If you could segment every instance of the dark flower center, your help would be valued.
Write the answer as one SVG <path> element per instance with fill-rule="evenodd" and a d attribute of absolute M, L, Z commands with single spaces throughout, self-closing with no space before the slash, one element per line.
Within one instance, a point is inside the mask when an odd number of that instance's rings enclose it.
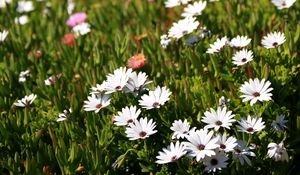
<path fill-rule="evenodd" d="M 119 86 L 115 87 L 116 90 L 120 90 L 121 88 L 121 86 Z"/>
<path fill-rule="evenodd" d="M 245 58 L 244 58 L 240 61 L 245 62 L 248 60 Z"/>
<path fill-rule="evenodd" d="M 222 144 L 220 144 L 220 148 L 223 149 L 227 148 L 226 147 L 226 145 Z"/>
<path fill-rule="evenodd" d="M 239 155 L 241 152 L 241 150 L 239 149 L 234 149 Z"/>
<path fill-rule="evenodd" d="M 205 145 L 201 144 L 199 144 L 197 148 L 200 150 L 200 151 L 205 149 Z"/>
<path fill-rule="evenodd" d="M 134 122 L 132 121 L 134 120 L 131 119 L 127 120 L 127 122 L 128 124 Z"/>
<path fill-rule="evenodd" d="M 222 124 L 222 122 L 218 120 L 218 121 L 215 122 L 216 125 L 221 126 Z"/>
<path fill-rule="evenodd" d="M 276 43 L 275 41 L 273 44 L 274 47 L 277 47 L 278 45 L 277 41 Z"/>
<path fill-rule="evenodd" d="M 143 131 L 139 133 L 139 135 L 141 138 L 145 137 L 147 133 Z"/>
<path fill-rule="evenodd" d="M 216 166 L 218 164 L 218 160 L 216 159 L 211 159 L 210 163 L 212 164 L 210 165 Z"/>
<path fill-rule="evenodd" d="M 184 30 L 186 31 L 182 31 L 183 36 L 184 35 L 188 34 L 188 31 Z"/>
<path fill-rule="evenodd" d="M 177 157 L 175 156 L 174 155 L 171 159 L 171 161 L 173 161 L 177 160 Z"/>
<path fill-rule="evenodd" d="M 159 104 L 160 103 L 157 102 L 153 103 L 152 107 L 153 106 L 155 108 L 159 108 Z"/>
<path fill-rule="evenodd" d="M 248 133 L 249 132 L 253 132 L 255 130 L 251 127 L 249 128 L 247 128 Z"/>
<path fill-rule="evenodd" d="M 183 134 L 187 134 L 188 132 L 189 131 L 184 131 Z"/>
<path fill-rule="evenodd" d="M 98 109 L 100 109 L 102 106 L 102 104 L 97 104 L 96 107 Z"/>
<path fill-rule="evenodd" d="M 258 92 L 256 92 L 252 94 L 255 98 L 256 97 L 260 96 L 260 93 Z"/>

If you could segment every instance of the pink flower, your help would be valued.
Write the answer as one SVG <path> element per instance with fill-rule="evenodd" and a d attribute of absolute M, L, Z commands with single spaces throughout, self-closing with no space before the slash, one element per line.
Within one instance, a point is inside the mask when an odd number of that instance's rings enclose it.
<path fill-rule="evenodd" d="M 75 46 L 76 42 L 75 39 L 75 35 L 71 33 L 67 34 L 62 38 L 62 43 L 69 46 Z"/>
<path fill-rule="evenodd" d="M 69 27 L 73 27 L 81 23 L 85 22 L 86 18 L 87 18 L 87 14 L 84 12 L 80 12 L 76 13 L 70 16 L 68 20 L 67 19 L 67 24 Z"/>
<path fill-rule="evenodd" d="M 141 53 L 142 54 L 138 54 L 130 58 L 127 62 L 127 66 L 130 68 L 134 69 L 138 69 L 144 66 L 146 62 L 146 60 L 145 55 Z"/>

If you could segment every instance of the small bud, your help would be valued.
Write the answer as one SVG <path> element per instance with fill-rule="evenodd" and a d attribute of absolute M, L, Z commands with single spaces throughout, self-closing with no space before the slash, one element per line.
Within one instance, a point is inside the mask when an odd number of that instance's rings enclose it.
<path fill-rule="evenodd" d="M 141 68 L 145 65 L 146 61 L 145 55 L 141 53 L 142 54 L 138 54 L 132 57 L 127 61 L 127 65 L 128 67 L 133 69 L 137 69 Z"/>

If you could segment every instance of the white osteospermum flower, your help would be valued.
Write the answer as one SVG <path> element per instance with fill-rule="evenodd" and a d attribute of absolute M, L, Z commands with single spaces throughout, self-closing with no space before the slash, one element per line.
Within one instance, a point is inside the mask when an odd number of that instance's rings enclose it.
<path fill-rule="evenodd" d="M 31 1 L 19 1 L 17 5 L 17 12 L 21 13 L 25 12 L 29 12 L 34 10 L 33 2 Z"/>
<path fill-rule="evenodd" d="M 265 81 L 265 79 L 262 79 L 261 81 L 257 78 L 253 79 L 255 80 L 251 79 L 248 81 L 250 82 L 246 82 L 240 87 L 240 91 L 244 94 L 240 97 L 245 98 L 242 100 L 243 102 L 250 101 L 251 106 L 257 102 L 258 101 L 262 101 L 260 102 L 272 100 L 271 99 L 272 93 L 269 92 L 273 90 L 273 88 L 270 88 L 271 83 L 269 81 Z"/>
<path fill-rule="evenodd" d="M 253 60 L 253 52 L 250 50 L 244 49 L 235 53 L 232 59 L 233 60 L 233 64 L 238 65 L 236 66 L 241 66 Z"/>
<path fill-rule="evenodd" d="M 84 106 L 83 106 L 85 111 L 95 111 L 95 113 L 98 113 L 100 110 L 101 109 L 109 105 L 110 103 L 110 95 L 104 94 L 100 94 L 96 95 L 92 94 L 91 96 L 88 96 L 88 100 L 86 101 L 84 101 Z"/>
<path fill-rule="evenodd" d="M 176 139 L 185 138 L 188 136 L 190 128 L 190 124 L 188 123 L 186 119 L 185 119 L 183 123 L 182 120 L 176 120 L 172 123 L 172 127 L 170 129 L 174 132 L 172 136 L 172 139 L 178 138 Z"/>
<path fill-rule="evenodd" d="M 217 143 L 218 139 L 217 138 L 213 138 L 213 131 L 208 132 L 208 130 L 204 129 L 200 129 L 202 130 L 191 131 L 187 137 L 188 142 L 182 142 L 186 145 L 187 149 L 189 152 L 188 154 L 192 157 L 196 157 L 197 162 L 198 161 L 202 160 L 205 156 L 211 156 L 216 154 L 214 150 L 215 149 L 219 147 L 219 146 Z"/>
<path fill-rule="evenodd" d="M 279 32 L 273 32 L 268 34 L 266 35 L 268 36 L 264 36 L 261 42 L 264 47 L 268 49 L 273 48 L 279 47 L 278 46 L 283 44 L 285 41 L 285 37 L 283 33 Z"/>
<path fill-rule="evenodd" d="M 176 39 L 179 39 L 185 35 L 186 35 L 192 32 L 198 27 L 199 23 L 196 19 L 195 17 L 190 17 L 178 21 L 177 23 L 173 23 L 173 25 L 170 29 L 168 33 L 168 36 Z"/>
<path fill-rule="evenodd" d="M 205 166 L 205 171 L 210 172 L 216 172 L 217 170 L 221 170 L 222 168 L 226 168 L 228 163 L 229 162 L 225 162 L 229 159 L 228 158 L 225 154 L 226 153 L 220 152 L 216 152 L 216 155 L 213 155 L 209 157 L 210 156 L 206 156 L 203 161 L 203 162 Z"/>
<path fill-rule="evenodd" d="M 79 36 L 85 35 L 91 31 L 90 26 L 91 25 L 85 22 L 83 23 L 81 23 L 77 25 L 72 28 L 72 32 L 78 37 Z"/>
<path fill-rule="evenodd" d="M 132 106 L 128 107 L 122 108 L 122 111 L 119 111 L 117 116 L 114 116 L 114 124 L 118 126 L 124 126 L 128 125 L 136 120 L 141 112 L 141 111 L 139 108 L 138 111 L 136 106 Z"/>
<path fill-rule="evenodd" d="M 284 146 L 283 142 L 282 142 L 278 144 L 274 143 L 269 143 L 268 146 L 268 155 L 269 157 L 274 159 L 276 161 L 287 161 L 288 163 L 289 158 L 285 147 Z"/>
<path fill-rule="evenodd" d="M 156 133 L 157 131 L 158 130 L 154 130 L 156 126 L 152 119 L 148 120 L 145 116 L 145 118 L 141 118 L 140 120 L 136 120 L 132 123 L 129 124 L 129 127 L 127 127 L 125 132 L 127 136 L 129 139 L 130 140 L 144 139 L 149 137 L 151 135 Z"/>
<path fill-rule="evenodd" d="M 9 4 L 13 1 L 11 0 L 0 0 L 0 8 L 5 8 L 7 4 Z"/>
<path fill-rule="evenodd" d="M 91 94 L 96 94 L 94 95 L 105 93 L 105 91 L 106 81 L 103 82 L 103 83 L 99 85 L 100 84 L 96 84 L 96 86 L 95 87 L 91 87 L 90 95 Z"/>
<path fill-rule="evenodd" d="M 145 90 L 146 85 L 147 85 L 153 81 L 147 81 L 148 76 L 143 72 L 139 72 L 138 74 L 135 72 L 134 72 L 129 75 L 129 79 L 127 83 L 124 88 L 124 91 L 128 93 L 129 92 L 130 92 L 137 96 L 141 91 Z"/>
<path fill-rule="evenodd" d="M 190 0 L 168 0 L 164 3 L 166 8 L 170 8 L 175 7 L 181 5 L 187 4 Z"/>
<path fill-rule="evenodd" d="M 61 74 L 56 74 L 58 75 L 53 75 L 48 78 L 45 80 L 44 81 L 45 85 L 49 86 L 55 84 L 55 83 L 59 78 L 60 80 Z"/>
<path fill-rule="evenodd" d="M 139 100 L 139 105 L 148 110 L 151 109 L 156 108 L 160 108 L 160 106 L 165 104 L 169 99 L 169 97 L 171 94 L 171 93 L 166 87 L 162 87 L 158 86 L 159 87 L 156 87 L 154 91 L 149 91 L 149 95 L 145 94 L 141 97 L 141 100 Z"/>
<path fill-rule="evenodd" d="M 4 41 L 6 38 L 9 32 L 6 30 L 2 30 L 4 31 L 0 32 L 0 43 Z"/>
<path fill-rule="evenodd" d="M 167 49 L 167 47 L 171 41 L 171 39 L 166 35 L 162 35 L 160 38 L 160 43 L 163 49 L 164 48 L 165 49 L 166 47 Z"/>
<path fill-rule="evenodd" d="M 223 96 L 219 99 L 218 106 L 223 108 L 228 106 L 230 101 L 230 99 L 225 99 L 225 97 Z"/>
<path fill-rule="evenodd" d="M 30 94 L 32 95 L 26 96 L 20 100 L 16 100 L 18 101 L 13 104 L 16 106 L 21 107 L 25 107 L 29 106 L 36 98 L 38 96 L 34 94 Z"/>
<path fill-rule="evenodd" d="M 238 48 L 239 49 L 247 46 L 251 41 L 251 39 L 246 36 L 239 36 L 238 34 L 238 36 L 232 39 L 229 43 L 230 46 L 234 48 Z"/>
<path fill-rule="evenodd" d="M 262 122 L 262 118 L 260 118 L 256 116 L 252 118 L 252 117 L 248 115 L 247 119 L 246 121 L 243 117 L 240 122 L 239 120 L 238 123 L 241 125 L 236 127 L 238 128 L 240 132 L 244 132 L 250 134 L 254 134 L 252 133 L 257 132 L 265 128 L 264 122 Z"/>
<path fill-rule="evenodd" d="M 115 92 L 122 91 L 123 89 L 126 85 L 128 81 L 130 76 L 132 73 L 132 69 L 126 69 L 126 67 L 122 67 L 115 70 L 114 70 L 113 74 L 111 74 L 107 75 L 107 79 L 104 85 L 104 90 L 106 94 L 109 94 Z"/>
<path fill-rule="evenodd" d="M 30 76 L 30 71 L 28 70 L 24 71 L 21 71 L 19 75 L 19 82 L 25 82 Z"/>
<path fill-rule="evenodd" d="M 234 159 L 238 159 L 241 164 L 244 165 L 245 162 L 249 165 L 251 166 L 251 162 L 249 158 L 247 157 L 250 156 L 255 157 L 255 153 L 254 153 L 250 150 L 251 149 L 247 147 L 247 142 L 240 140 L 237 141 L 238 144 L 235 148 L 233 153 L 233 157 Z"/>
<path fill-rule="evenodd" d="M 182 157 L 182 156 L 186 154 L 185 145 L 184 145 L 178 141 L 174 144 L 175 143 L 171 143 L 167 148 L 163 148 L 163 151 L 160 151 L 158 156 L 155 157 L 159 160 L 157 160 L 156 163 L 160 164 L 164 164 L 176 161 L 177 160 Z"/>
<path fill-rule="evenodd" d="M 273 0 L 271 1 L 279 10 L 283 10 L 282 9 L 291 7 L 296 1 L 297 0 Z"/>
<path fill-rule="evenodd" d="M 62 112 L 64 113 L 59 114 L 59 118 L 55 121 L 59 122 L 62 121 L 67 120 L 70 115 L 72 112 L 71 108 L 67 109 L 66 109 Z"/>
<path fill-rule="evenodd" d="M 27 15 L 23 15 L 19 17 L 17 17 L 15 18 L 15 22 L 16 24 L 25 25 L 27 22 L 28 24 L 29 19 Z"/>
<path fill-rule="evenodd" d="M 227 109 L 225 106 L 224 108 L 218 107 L 216 112 L 215 110 L 211 108 L 210 111 L 211 112 L 207 111 L 203 114 L 205 115 L 202 119 L 201 121 L 207 124 L 205 127 L 206 128 L 213 128 L 217 131 L 220 127 L 229 129 L 233 122 L 235 122 L 234 116 L 236 115 L 232 114 L 232 111 L 227 111 Z"/>
<path fill-rule="evenodd" d="M 194 4 L 189 4 L 185 9 L 184 7 L 184 11 L 181 16 L 185 17 L 189 17 L 198 16 L 202 14 L 202 12 L 206 7 L 207 2 L 205 1 L 201 1 L 197 2 L 192 3 Z"/>
<path fill-rule="evenodd" d="M 226 152 L 230 152 L 234 150 L 234 149 L 237 145 L 237 140 L 236 138 L 231 136 L 232 137 L 227 138 L 226 134 L 224 133 L 223 135 L 219 134 L 217 136 L 218 139 L 217 143 L 219 146 L 219 150 Z"/>
<path fill-rule="evenodd" d="M 210 48 L 205 52 L 211 54 L 222 52 L 225 46 L 227 45 L 228 41 L 227 37 L 226 36 L 220 39 L 219 38 L 212 44 L 210 44 Z"/>
<path fill-rule="evenodd" d="M 285 115 L 277 115 L 276 117 L 276 121 L 272 122 L 271 126 L 276 130 L 280 132 L 282 132 L 288 127 L 285 125 L 288 121 L 289 120 L 285 120 Z"/>

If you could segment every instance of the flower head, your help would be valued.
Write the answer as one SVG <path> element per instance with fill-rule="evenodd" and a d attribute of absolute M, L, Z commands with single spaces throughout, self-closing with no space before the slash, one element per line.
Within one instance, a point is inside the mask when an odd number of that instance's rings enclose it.
<path fill-rule="evenodd" d="M 269 157 L 274 159 L 276 161 L 287 161 L 288 163 L 289 158 L 285 147 L 284 146 L 283 142 L 282 142 L 278 144 L 274 143 L 269 143 L 268 146 L 268 155 Z"/>
<path fill-rule="evenodd" d="M 122 67 L 115 70 L 114 71 L 112 75 L 111 73 L 107 75 L 107 79 L 104 83 L 104 90 L 106 94 L 109 94 L 115 92 L 122 91 L 125 86 L 127 83 L 131 74 L 132 74 L 132 69 L 127 69 L 126 67 Z"/>
<path fill-rule="evenodd" d="M 257 132 L 265 128 L 264 122 L 262 122 L 262 118 L 260 118 L 256 116 L 252 118 L 252 117 L 248 115 L 247 119 L 246 121 L 243 117 L 240 122 L 239 120 L 238 123 L 241 125 L 236 127 L 240 130 L 238 131 L 244 132 L 250 134 L 254 134 L 252 133 Z"/>
<path fill-rule="evenodd" d="M 127 65 L 128 67 L 133 69 L 133 70 L 142 68 L 145 64 L 146 63 L 146 59 L 144 54 L 140 53 L 141 54 L 138 54 L 134 56 L 129 59 L 128 58 Z"/>
<path fill-rule="evenodd" d="M 238 65 L 236 66 L 241 66 L 253 60 L 253 52 L 249 50 L 245 49 L 242 50 L 235 53 L 232 59 L 233 60 L 233 64 Z"/>
<path fill-rule="evenodd" d="M 4 29 L 1 33 L 0 31 L 0 43 L 4 41 L 6 38 L 9 32 L 5 30 Z"/>
<path fill-rule="evenodd" d="M 264 36 L 261 42 L 264 47 L 268 49 L 273 48 L 279 47 L 278 46 L 283 44 L 285 41 L 285 37 L 283 33 L 279 32 L 273 32 L 268 34 L 266 35 L 268 36 Z"/>
<path fill-rule="evenodd" d="M 206 7 L 207 2 L 205 1 L 200 1 L 198 2 L 194 2 L 193 4 L 189 4 L 185 9 L 184 7 L 184 13 L 181 14 L 181 16 L 185 17 L 189 17 L 198 16 L 202 14 L 202 12 Z"/>
<path fill-rule="evenodd" d="M 21 71 L 19 75 L 19 82 L 25 82 L 31 75 L 30 74 L 30 70 L 25 70 L 27 71 Z"/>
<path fill-rule="evenodd" d="M 173 132 L 172 139 L 188 138 L 186 137 L 188 136 L 190 129 L 190 125 L 187 121 L 186 118 L 183 123 L 182 120 L 176 120 L 172 123 L 172 127 L 170 128 Z"/>
<path fill-rule="evenodd" d="M 167 47 L 171 41 L 171 39 L 166 35 L 162 35 L 160 38 L 160 43 L 163 49 L 164 48 L 165 49 L 166 47 L 167 49 Z"/>
<path fill-rule="evenodd" d="M 145 118 L 140 118 L 140 120 L 136 120 L 133 122 L 128 124 L 130 125 L 127 127 L 125 132 L 129 140 L 145 139 L 147 138 L 151 135 L 156 133 L 157 131 L 158 130 L 154 130 L 156 126 L 152 119 L 148 120 L 145 116 Z"/>
<path fill-rule="evenodd" d="M 119 111 L 117 116 L 114 116 L 114 124 L 118 126 L 123 126 L 128 125 L 136 120 L 137 120 L 138 117 L 141 112 L 141 110 L 139 109 L 137 110 L 136 106 L 132 106 L 123 108 L 122 107 L 122 111 Z"/>
<path fill-rule="evenodd" d="M 155 108 L 160 108 L 160 106 L 164 105 L 166 101 L 168 101 L 171 94 L 171 93 L 166 87 L 162 87 L 158 86 L 159 87 L 156 87 L 154 91 L 149 91 L 149 95 L 145 94 L 143 95 L 139 101 L 140 106 L 143 108 L 147 109 L 147 110 Z"/>
<path fill-rule="evenodd" d="M 77 13 L 76 13 L 70 16 L 68 20 L 67 19 L 67 24 L 69 27 L 73 27 L 79 24 L 84 23 L 87 18 L 87 14 L 84 12 L 79 12 Z"/>
<path fill-rule="evenodd" d="M 60 79 L 62 74 L 55 74 L 57 75 L 53 75 L 48 78 L 45 80 L 44 81 L 45 85 L 49 86 L 55 84 L 55 82 L 59 79 Z"/>
<path fill-rule="evenodd" d="M 203 161 L 203 162 L 205 166 L 205 171 L 210 172 L 216 172 L 217 170 L 221 170 L 222 168 L 226 168 L 228 163 L 229 162 L 225 162 L 229 159 L 228 158 L 225 154 L 226 153 L 220 152 L 216 152 L 216 154 L 211 156 L 206 156 Z"/>
<path fill-rule="evenodd" d="M 19 1 L 17 5 L 17 12 L 21 13 L 25 12 L 29 12 L 34 10 L 33 2 L 31 1 Z"/>
<path fill-rule="evenodd" d="M 229 43 L 230 46 L 234 48 L 238 48 L 239 49 L 247 46 L 251 41 L 251 39 L 246 36 L 239 36 L 238 34 L 238 36 L 232 39 Z"/>
<path fill-rule="evenodd" d="M 149 81 L 147 80 L 148 76 L 143 72 L 139 72 L 138 74 L 135 72 L 133 72 L 129 77 L 129 79 L 123 90 L 127 93 L 130 92 L 134 94 L 136 96 L 141 92 L 145 90 L 147 85 L 151 83 L 153 81 Z"/>
<path fill-rule="evenodd" d="M 164 164 L 176 161 L 177 160 L 182 157 L 182 156 L 186 154 L 185 145 L 178 141 L 174 144 L 175 143 L 171 143 L 167 148 L 163 148 L 163 151 L 160 151 L 158 156 L 155 158 L 159 159 L 155 162 L 159 164 Z"/>
<path fill-rule="evenodd" d="M 19 17 L 17 17 L 15 18 L 15 22 L 16 24 L 25 25 L 27 22 L 28 24 L 29 19 L 27 15 L 23 15 Z"/>
<path fill-rule="evenodd" d="M 84 106 L 83 106 L 85 111 L 95 111 L 95 113 L 98 113 L 100 110 L 101 109 L 109 105 L 110 103 L 110 95 L 104 94 L 96 94 L 98 95 L 93 94 L 90 96 L 88 96 L 88 100 L 86 101 L 84 101 Z"/>
<path fill-rule="evenodd" d="M 276 117 L 276 121 L 272 122 L 271 126 L 276 130 L 280 132 L 282 132 L 288 127 L 285 125 L 288 121 L 289 120 L 285 120 L 285 115 L 277 115 Z"/>
<path fill-rule="evenodd" d="M 232 114 L 232 111 L 227 111 L 227 109 L 225 106 L 224 108 L 218 107 L 217 111 L 211 108 L 210 111 L 211 112 L 207 111 L 203 114 L 205 115 L 201 121 L 207 124 L 209 124 L 204 127 L 207 128 L 213 128 L 217 131 L 220 127 L 229 129 L 233 122 L 235 122 L 234 116 L 236 115 Z"/>
<path fill-rule="evenodd" d="M 197 162 L 198 161 L 202 160 L 205 156 L 209 156 L 209 157 L 216 154 L 214 150 L 215 149 L 219 147 L 219 146 L 217 143 L 218 139 L 217 138 L 213 138 L 213 131 L 208 132 L 208 130 L 204 129 L 200 129 L 202 130 L 191 131 L 187 137 L 188 142 L 183 142 L 186 146 L 188 148 L 186 148 L 189 152 L 188 154 L 193 157 L 196 157 Z"/>
<path fill-rule="evenodd" d="M 237 141 L 238 145 L 234 148 L 233 157 L 233 159 L 238 159 L 241 164 L 244 165 L 245 162 L 249 165 L 251 166 L 251 160 L 247 157 L 250 156 L 254 157 L 255 155 L 256 154 L 252 152 L 248 146 L 247 148 L 247 142 L 240 140 Z"/>
<path fill-rule="evenodd" d="M 77 25 L 72 28 L 72 32 L 74 33 L 76 37 L 80 36 L 85 35 L 91 31 L 90 26 L 90 24 L 85 22 L 83 23 L 81 23 Z"/>
<path fill-rule="evenodd" d="M 267 101 L 271 100 L 272 93 L 269 92 L 273 90 L 273 88 L 270 88 L 271 83 L 269 81 L 265 81 L 265 79 L 262 79 L 261 81 L 257 78 L 253 79 L 255 80 L 251 79 L 250 78 L 249 82 L 245 82 L 240 88 L 240 91 L 244 94 L 240 97 L 244 98 L 243 101 L 243 102 L 250 101 L 250 105 L 252 106 L 254 104 L 258 101 Z"/>
<path fill-rule="evenodd" d="M 179 39 L 185 35 L 186 35 L 192 32 L 198 27 L 199 23 L 196 19 L 195 17 L 189 17 L 178 21 L 177 23 L 173 23 L 173 25 L 170 29 L 168 33 L 168 36 L 172 38 Z"/>
<path fill-rule="evenodd" d="M 75 38 L 76 38 L 74 34 L 70 33 L 69 33 L 65 35 L 64 36 L 62 39 L 62 43 L 69 46 L 75 46 L 76 42 Z"/>
<path fill-rule="evenodd" d="M 297 0 L 272 0 L 271 2 L 278 8 L 276 9 L 282 10 L 282 9 L 291 7 L 296 1 Z"/>
<path fill-rule="evenodd" d="M 72 109 L 70 108 L 68 109 L 66 109 L 62 112 L 64 113 L 59 114 L 59 118 L 55 121 L 59 122 L 62 121 L 67 120 L 71 113 L 72 113 Z"/>
<path fill-rule="evenodd" d="M 210 44 L 210 48 L 205 52 L 211 54 L 222 52 L 225 46 L 227 45 L 228 41 L 227 37 L 226 36 L 220 39 L 218 39 L 212 44 Z"/>
<path fill-rule="evenodd" d="M 105 93 L 105 87 L 107 82 L 105 81 L 103 82 L 101 83 L 103 84 L 96 84 L 96 86 L 95 87 L 91 87 L 90 95 L 91 94 L 96 94 L 94 95 Z"/>
<path fill-rule="evenodd" d="M 18 101 L 13 104 L 16 106 L 21 107 L 25 107 L 29 106 L 36 98 L 38 96 L 34 94 L 30 94 L 32 95 L 26 96 L 20 100 L 16 100 Z"/>
<path fill-rule="evenodd" d="M 0 8 L 5 8 L 7 4 L 11 3 L 13 1 L 11 0 L 0 0 Z"/>
<path fill-rule="evenodd" d="M 165 7 L 167 8 L 171 8 L 177 6 L 186 4 L 191 0 L 167 0 L 165 3 Z"/>
<path fill-rule="evenodd" d="M 219 134 L 215 137 L 218 138 L 217 144 L 219 145 L 219 150 L 226 152 L 230 152 L 234 150 L 234 149 L 237 145 L 237 140 L 236 138 L 231 136 L 232 137 L 227 138 L 226 134 L 224 133 L 223 135 Z"/>

